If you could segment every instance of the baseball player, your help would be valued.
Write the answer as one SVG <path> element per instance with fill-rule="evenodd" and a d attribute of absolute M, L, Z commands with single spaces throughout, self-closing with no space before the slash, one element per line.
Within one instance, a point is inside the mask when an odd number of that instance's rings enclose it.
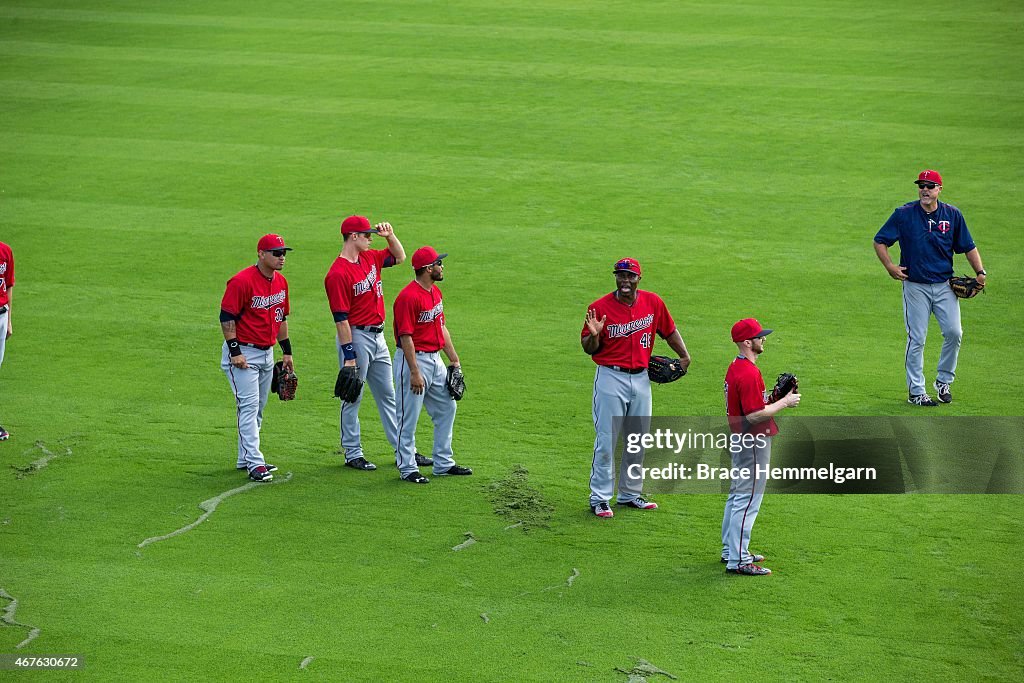
<path fill-rule="evenodd" d="M 746 469 L 750 476 L 746 478 L 733 478 L 726 502 L 722 527 L 722 560 L 727 564 L 726 573 L 756 576 L 772 574 L 770 570 L 757 564 L 766 558 L 749 552 L 750 533 L 759 511 L 767 481 L 764 476 L 758 476 L 757 466 L 766 467 L 770 464 L 771 437 L 779 431 L 773 417 L 785 408 L 797 406 L 801 396 L 795 391 L 767 405 L 764 381 L 756 363 L 764 348 L 765 339 L 773 330 L 763 329 L 757 319 L 749 318 L 738 321 L 732 328 L 731 336 L 740 353 L 730 364 L 725 377 L 724 388 L 727 411 L 731 432 L 748 437 L 739 440 L 729 449 L 734 470 Z"/>
<path fill-rule="evenodd" d="M 457 405 L 447 389 L 447 371 L 439 352 L 443 351 L 452 366 L 460 367 L 460 361 L 446 325 L 441 292 L 435 283 L 443 280 L 445 254 L 439 254 L 433 247 L 423 246 L 411 256 L 416 278 L 402 290 L 395 300 L 393 322 L 396 345 L 393 368 L 395 386 L 398 393 L 396 413 L 399 433 L 396 461 L 402 479 L 411 483 L 425 484 L 430 481 L 418 471 L 415 457 L 415 434 L 421 408 L 425 407 L 434 425 L 433 460 L 433 475 L 472 475 L 472 469 L 455 464 L 452 446 L 452 433 Z"/>
<path fill-rule="evenodd" d="M 397 449 L 398 436 L 395 393 L 391 357 L 383 334 L 385 315 L 381 270 L 404 262 L 405 252 L 390 223 L 384 222 L 372 227 L 367 217 L 354 215 L 346 218 L 341 225 L 343 249 L 326 274 L 324 282 L 328 300 L 336 326 L 336 342 L 339 366 L 356 366 L 361 380 L 367 382 L 376 402 L 386 436 L 393 449 Z M 345 453 L 345 465 L 360 470 L 375 470 L 377 465 L 365 459 L 361 444 L 359 416 L 361 396 L 354 403 L 341 401 L 341 445 Z M 375 233 L 387 239 L 387 249 L 377 250 L 370 249 Z M 432 461 L 416 452 L 415 457 L 418 466 L 432 466 Z"/>
<path fill-rule="evenodd" d="M 610 518 L 614 514 L 609 504 L 615 489 L 613 456 L 619 436 L 615 431 L 615 418 L 635 416 L 650 419 L 652 408 L 651 387 L 647 371 L 656 331 L 678 355 L 683 370 L 687 369 L 691 360 L 684 342 L 662 299 L 654 293 L 637 289 L 642 276 L 640 264 L 633 258 L 623 258 L 612 266 L 617 289 L 589 305 L 581 335 L 582 348 L 597 364 L 593 393 L 593 416 L 596 434 L 590 481 L 590 504 L 592 512 L 599 517 Z M 654 510 L 658 505 L 642 497 L 642 479 L 627 476 L 629 465 L 643 460 L 643 453 L 628 455 L 624 449 L 619 476 L 617 504 L 644 510 Z"/>
<path fill-rule="evenodd" d="M 280 272 L 285 264 L 286 252 L 291 250 L 279 234 L 267 234 L 260 238 L 257 247 L 258 262 L 239 272 L 229 280 L 221 304 L 220 321 L 225 340 L 222 349 L 221 367 L 229 381 L 236 400 L 238 440 L 237 468 L 247 470 L 252 481 L 271 482 L 276 466 L 267 463 L 260 449 L 260 432 L 264 410 L 270 390 L 274 364 L 273 345 L 279 342 L 283 353 L 283 370 L 294 372 L 291 344 L 289 340 L 287 318 L 289 312 L 288 283 Z"/>
<path fill-rule="evenodd" d="M 879 259 L 891 277 L 903 283 L 903 308 L 907 339 L 905 358 L 906 379 L 909 392 L 908 402 L 914 405 L 934 407 L 939 404 L 926 392 L 923 355 L 930 314 L 934 315 L 944 339 L 933 384 L 940 402 L 949 403 L 953 400 L 950 385 L 954 380 L 962 333 L 959 303 L 948 283 L 953 273 L 953 253 L 964 253 L 980 284 L 985 285 L 987 274 L 963 216 L 958 207 L 937 201 L 942 189 L 942 178 L 937 170 L 925 170 L 920 173 L 916 181 L 919 199 L 897 207 L 874 237 L 874 248 Z M 900 265 L 893 264 L 888 249 L 898 241 L 900 245 Z"/>
<path fill-rule="evenodd" d="M 3 361 L 5 352 L 6 340 L 13 335 L 12 316 L 11 309 L 12 305 L 13 289 L 15 282 L 15 271 L 13 254 L 11 249 L 7 244 L 0 242 L 0 366 Z M 0 441 L 6 440 L 10 437 L 8 431 L 0 425 Z"/>

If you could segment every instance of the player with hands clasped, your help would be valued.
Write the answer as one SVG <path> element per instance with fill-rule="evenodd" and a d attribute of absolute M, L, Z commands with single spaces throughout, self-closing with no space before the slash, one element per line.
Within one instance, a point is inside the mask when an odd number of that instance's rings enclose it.
<path fill-rule="evenodd" d="M 455 464 L 452 446 L 452 434 L 456 410 L 456 401 L 465 390 L 460 361 L 446 324 L 441 292 L 435 283 L 444 280 L 443 260 L 448 254 L 439 254 L 433 247 L 423 246 L 411 256 L 416 278 L 400 292 L 393 305 L 393 325 L 397 346 L 393 362 L 394 382 L 397 392 L 397 419 L 399 434 L 396 460 L 402 479 L 411 483 L 426 484 L 430 480 L 418 472 L 415 456 L 415 435 L 421 409 L 425 407 L 434 425 L 433 455 L 433 474 L 439 476 L 472 474 L 472 469 Z M 440 356 L 442 350 L 456 372 L 446 368 Z"/>
<path fill-rule="evenodd" d="M 346 384 L 346 372 L 357 386 L 352 396 L 342 396 L 340 412 L 340 437 L 346 465 L 359 470 L 376 470 L 376 465 L 366 459 L 362 448 L 359 417 L 363 382 L 368 384 L 377 406 L 386 437 L 393 450 L 397 449 L 398 431 L 391 356 L 383 334 L 386 315 L 381 274 L 383 269 L 405 262 L 405 252 L 391 225 L 385 221 L 372 227 L 367 217 L 355 215 L 344 218 L 340 229 L 344 244 L 341 252 L 331 266 L 323 282 L 336 328 L 336 343 L 339 366 L 339 384 Z M 373 235 L 384 237 L 388 248 L 377 250 L 371 248 Z"/>
<path fill-rule="evenodd" d="M 722 528 L 722 562 L 727 564 L 726 573 L 756 576 L 772 574 L 770 570 L 757 564 L 766 558 L 749 552 L 750 534 L 764 495 L 767 479 L 757 468 L 766 468 L 770 465 L 771 439 L 778 431 L 774 418 L 781 410 L 799 405 L 800 397 L 794 377 L 780 378 L 780 385 L 789 380 L 770 395 L 766 394 L 764 382 L 756 363 L 764 349 L 765 339 L 773 330 L 763 328 L 755 318 L 739 320 L 732 328 L 731 335 L 739 351 L 738 357 L 732 361 L 725 377 L 724 388 L 727 412 L 731 433 L 743 436 L 730 446 L 733 471 L 745 471 L 749 477 L 733 477 L 725 506 Z"/>
<path fill-rule="evenodd" d="M 236 400 L 238 440 L 237 468 L 248 470 L 250 480 L 268 483 L 277 467 L 267 463 L 260 449 L 260 432 L 264 410 L 271 387 L 274 363 L 273 346 L 278 342 L 283 350 L 282 369 L 290 374 L 294 369 L 287 319 L 289 313 L 288 284 L 281 272 L 285 264 L 286 252 L 291 250 L 280 235 L 268 234 L 259 239 L 257 249 L 258 263 L 239 272 L 229 280 L 221 304 L 220 320 L 224 339 L 221 366 L 229 381 Z"/>
<path fill-rule="evenodd" d="M 588 308 L 581 334 L 582 347 L 596 365 L 593 393 L 593 418 L 596 432 L 590 481 L 590 504 L 592 512 L 599 517 L 610 518 L 614 514 L 609 503 L 615 491 L 614 458 L 619 433 L 616 418 L 635 417 L 648 424 L 652 409 L 651 382 L 647 374 L 656 332 L 679 356 L 679 367 L 685 372 L 692 359 L 662 299 L 655 293 L 637 289 L 642 276 L 640 264 L 633 258 L 623 258 L 613 265 L 616 290 L 593 302 Z M 623 449 L 618 485 L 617 504 L 644 510 L 654 510 L 658 505 L 642 496 L 642 478 L 628 476 L 629 464 L 642 464 L 644 453 L 630 454 Z"/>
<path fill-rule="evenodd" d="M 15 282 L 14 257 L 11 249 L 7 244 L 0 242 L 0 365 L 2 365 L 6 348 L 6 340 L 13 335 L 13 327 L 11 313 L 13 289 Z M 10 437 L 8 431 L 0 425 L 0 441 L 6 440 Z"/>
<path fill-rule="evenodd" d="M 906 379 L 909 392 L 908 402 L 914 405 L 934 407 L 938 405 L 925 390 L 924 353 L 929 317 L 934 315 L 939 325 L 943 339 L 934 386 L 939 401 L 945 403 L 953 402 L 950 386 L 954 379 L 962 336 L 960 306 L 950 282 L 953 271 L 953 254 L 963 253 L 976 274 L 976 286 L 985 287 L 987 274 L 963 216 L 957 207 L 937 201 L 942 189 L 942 178 L 937 170 L 925 170 L 917 176 L 918 199 L 897 208 L 874 237 L 874 248 L 879 259 L 891 277 L 902 282 L 904 319 L 907 335 L 905 358 Z M 900 246 L 900 260 L 898 265 L 891 260 L 888 249 L 897 242 Z"/>

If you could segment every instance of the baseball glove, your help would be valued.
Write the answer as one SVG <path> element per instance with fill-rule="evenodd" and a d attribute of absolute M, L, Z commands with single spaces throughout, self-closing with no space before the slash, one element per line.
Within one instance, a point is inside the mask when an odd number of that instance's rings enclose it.
<path fill-rule="evenodd" d="M 648 367 L 648 375 L 651 381 L 657 383 L 669 383 L 677 380 L 686 374 L 686 370 L 683 368 L 679 359 L 674 359 L 664 356 L 651 356 Z"/>
<path fill-rule="evenodd" d="M 794 375 L 790 373 L 783 373 L 778 376 L 776 384 L 771 393 L 769 403 L 773 403 L 784 397 L 790 393 L 798 391 L 798 378 Z"/>
<path fill-rule="evenodd" d="M 334 390 L 334 395 L 346 402 L 353 403 L 358 400 L 362 390 L 364 382 L 360 378 L 357 366 L 343 366 L 340 370 L 337 378 Z"/>
<path fill-rule="evenodd" d="M 447 372 L 446 386 L 450 394 L 455 401 L 461 400 L 464 395 L 466 387 L 461 367 L 450 365 Z"/>
<path fill-rule="evenodd" d="M 963 276 L 961 277 L 953 277 L 949 279 L 949 284 L 953 292 L 957 298 L 967 299 L 975 297 L 979 293 L 984 291 L 985 285 L 979 282 L 976 278 L 972 277 Z"/>
<path fill-rule="evenodd" d="M 295 398 L 298 384 L 298 380 L 297 375 L 293 372 L 286 372 L 283 368 L 283 361 L 279 361 L 274 364 L 271 387 L 271 391 L 278 394 L 281 401 L 293 400 Z"/>

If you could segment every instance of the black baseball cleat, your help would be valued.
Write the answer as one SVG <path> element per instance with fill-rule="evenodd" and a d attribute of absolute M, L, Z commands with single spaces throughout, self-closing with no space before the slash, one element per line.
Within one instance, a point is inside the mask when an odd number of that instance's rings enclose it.
<path fill-rule="evenodd" d="M 278 466 L 268 463 L 264 463 L 264 465 L 269 472 L 274 472 L 278 471 Z M 235 467 L 238 470 L 246 470 L 248 469 L 246 465 L 239 465 Z"/>
<path fill-rule="evenodd" d="M 415 455 L 415 459 L 417 467 L 424 467 L 433 465 L 433 459 L 416 452 Z"/>
<path fill-rule="evenodd" d="M 401 477 L 402 480 L 408 482 L 418 484 L 425 484 L 429 483 L 429 479 L 418 472 L 413 472 L 408 474 Z"/>
<path fill-rule="evenodd" d="M 435 472 L 435 476 L 465 476 L 472 475 L 473 473 L 472 469 L 455 464 L 448 469 L 442 472 Z"/>
<path fill-rule="evenodd" d="M 264 483 L 273 481 L 273 475 L 268 471 L 266 467 L 261 465 L 250 470 L 248 476 L 252 481 Z"/>
<path fill-rule="evenodd" d="M 1 426 L 0 427 L 0 441 L 3 441 L 9 439 L 10 434 L 9 433 L 6 429 Z"/>
<path fill-rule="evenodd" d="M 908 403 L 919 406 L 934 407 L 940 405 L 927 394 L 918 394 L 916 395 L 910 395 L 908 399 Z"/>
<path fill-rule="evenodd" d="M 364 457 L 361 456 L 345 462 L 345 466 L 364 471 L 370 471 L 378 469 L 376 465 L 366 460 Z"/>
<path fill-rule="evenodd" d="M 736 568 L 726 568 L 726 573 L 753 576 L 763 576 L 772 574 L 771 570 L 756 564 L 751 563 L 740 565 Z"/>
<path fill-rule="evenodd" d="M 950 383 L 940 382 L 936 380 L 933 385 L 937 393 L 938 402 L 939 401 L 947 404 L 952 402 L 953 398 L 950 389 Z"/>
<path fill-rule="evenodd" d="M 639 495 L 638 497 L 632 500 L 623 502 L 623 501 L 616 502 L 618 505 L 630 507 L 642 510 L 653 510 L 658 508 L 658 504 L 648 500 Z"/>
<path fill-rule="evenodd" d="M 766 559 L 765 556 L 757 554 L 752 554 L 752 559 L 753 563 L 758 563 L 762 562 Z M 728 559 L 723 556 L 720 561 L 724 564 L 728 564 Z"/>

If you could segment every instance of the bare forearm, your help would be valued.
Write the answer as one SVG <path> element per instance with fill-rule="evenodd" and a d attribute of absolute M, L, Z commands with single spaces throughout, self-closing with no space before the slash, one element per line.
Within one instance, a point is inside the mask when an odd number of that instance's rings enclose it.
<path fill-rule="evenodd" d="M 222 321 L 221 323 L 222 331 L 225 341 L 229 341 L 232 339 L 236 338 L 236 322 L 232 320 L 230 321 Z"/>
<path fill-rule="evenodd" d="M 460 366 L 460 361 L 457 353 L 455 349 L 449 332 L 446 327 L 443 327 L 444 342 L 443 350 L 451 365 Z"/>
<path fill-rule="evenodd" d="M 400 264 L 405 261 L 406 255 L 403 246 L 393 232 L 387 237 L 388 250 L 394 258 L 396 264 Z"/>
<path fill-rule="evenodd" d="M 600 336 L 589 335 L 582 337 L 581 344 L 583 349 L 589 356 L 594 354 L 600 349 Z"/>
<path fill-rule="evenodd" d="M 351 327 L 350 323 L 346 320 L 342 321 L 336 322 L 337 338 L 340 344 L 344 345 L 351 343 L 353 339 Z"/>
<path fill-rule="evenodd" d="M 980 254 L 977 248 L 975 248 L 965 254 L 966 257 L 969 263 L 976 273 L 980 273 L 984 269 Z"/>
<path fill-rule="evenodd" d="M 415 349 L 411 336 L 407 335 L 402 335 L 399 340 L 406 362 L 409 367 L 411 372 L 419 372 L 416 356 Z"/>
<path fill-rule="evenodd" d="M 667 344 L 673 349 L 680 359 L 687 359 L 690 357 L 684 341 L 678 331 L 676 329 L 666 340 Z"/>

